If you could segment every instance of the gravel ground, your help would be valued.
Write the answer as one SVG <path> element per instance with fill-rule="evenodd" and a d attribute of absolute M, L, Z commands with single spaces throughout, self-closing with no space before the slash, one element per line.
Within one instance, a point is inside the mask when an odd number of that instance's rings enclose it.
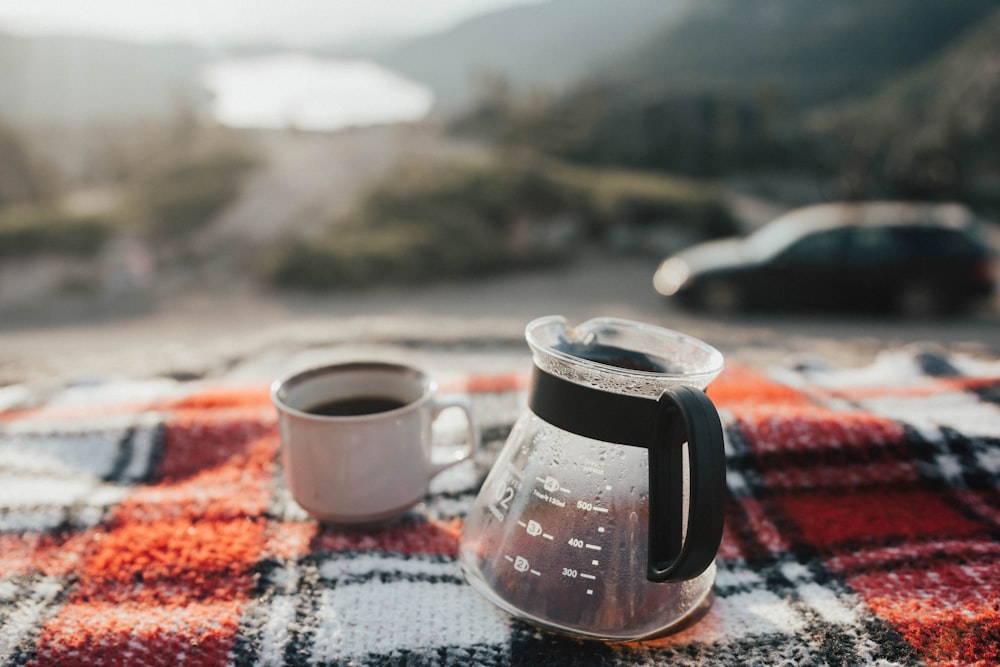
<path fill-rule="evenodd" d="M 384 288 L 319 297 L 282 297 L 241 288 L 213 291 L 193 289 L 156 303 L 130 307 L 82 309 L 55 322 L 0 326 L 0 384 L 44 383 L 167 375 L 172 377 L 264 380 L 297 367 L 331 358 L 412 356 L 415 348 L 435 355 L 430 364 L 464 364 L 467 370 L 487 370 L 493 363 L 508 364 L 511 356 L 529 361 L 522 330 L 528 321 L 541 315 L 564 314 L 572 324 L 594 316 L 615 316 L 649 322 L 687 332 L 720 347 L 729 359 L 758 364 L 788 363 L 804 355 L 817 356 L 831 363 L 856 366 L 867 362 L 882 350 L 910 345 L 929 345 L 986 357 L 1000 356 L 1000 321 L 995 310 L 959 318 L 911 322 L 890 319 L 835 316 L 813 317 L 747 317 L 707 318 L 673 309 L 652 291 L 650 280 L 654 266 L 650 261 L 624 258 L 593 258 L 567 267 L 471 282 L 420 288 Z"/>

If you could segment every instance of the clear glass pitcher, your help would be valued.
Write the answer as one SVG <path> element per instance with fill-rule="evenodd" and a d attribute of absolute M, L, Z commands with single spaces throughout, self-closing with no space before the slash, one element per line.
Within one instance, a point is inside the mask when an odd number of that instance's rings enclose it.
<path fill-rule="evenodd" d="M 598 317 L 573 328 L 559 315 L 531 321 L 525 333 L 535 361 L 527 409 L 516 423 L 465 520 L 459 558 L 470 584 L 495 604 L 524 621 L 579 637 L 622 642 L 652 637 L 678 630 L 710 605 L 715 576 L 715 556 L 721 539 L 726 488 L 723 437 L 718 412 L 702 390 L 722 371 L 722 353 L 703 342 L 670 330 L 620 319 Z"/>

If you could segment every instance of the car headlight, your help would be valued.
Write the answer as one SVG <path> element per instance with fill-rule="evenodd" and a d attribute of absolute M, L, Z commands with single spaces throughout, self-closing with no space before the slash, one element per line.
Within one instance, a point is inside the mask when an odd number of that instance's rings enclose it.
<path fill-rule="evenodd" d="M 653 283 L 656 291 L 665 296 L 670 296 L 676 293 L 680 288 L 688 279 L 690 275 L 690 270 L 687 264 L 682 260 L 676 257 L 672 257 L 664 261 L 657 270 L 654 275 Z"/>

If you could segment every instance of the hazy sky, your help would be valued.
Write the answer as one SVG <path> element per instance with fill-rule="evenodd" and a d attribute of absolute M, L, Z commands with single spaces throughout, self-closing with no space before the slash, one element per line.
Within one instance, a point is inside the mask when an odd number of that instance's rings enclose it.
<path fill-rule="evenodd" d="M 296 44 L 339 42 L 385 35 L 409 34 L 444 29 L 465 18 L 487 10 L 540 0 L 0 0 L 0 31 L 33 34 L 49 33 L 78 34 L 142 41 L 164 41 L 176 39 L 213 43 L 221 43 L 259 39 Z"/>

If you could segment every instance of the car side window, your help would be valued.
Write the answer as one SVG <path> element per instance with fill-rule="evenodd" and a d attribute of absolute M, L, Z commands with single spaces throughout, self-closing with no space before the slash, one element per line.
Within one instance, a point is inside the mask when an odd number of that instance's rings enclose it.
<path fill-rule="evenodd" d="M 848 258 L 848 263 L 857 265 L 876 264 L 903 259 L 906 255 L 908 249 L 897 231 L 889 227 L 874 227 L 857 227 L 852 230 Z"/>
<path fill-rule="evenodd" d="M 813 233 L 804 237 L 793 244 L 779 257 L 780 264 L 788 266 L 828 266 L 843 262 L 843 255 L 845 235 L 844 230 L 826 230 Z"/>
<path fill-rule="evenodd" d="M 914 228 L 907 233 L 905 240 L 911 251 L 917 258 L 942 260 L 953 259 L 962 259 L 976 256 L 976 248 L 974 242 L 964 234 L 958 231 L 947 229 L 923 228 Z"/>

